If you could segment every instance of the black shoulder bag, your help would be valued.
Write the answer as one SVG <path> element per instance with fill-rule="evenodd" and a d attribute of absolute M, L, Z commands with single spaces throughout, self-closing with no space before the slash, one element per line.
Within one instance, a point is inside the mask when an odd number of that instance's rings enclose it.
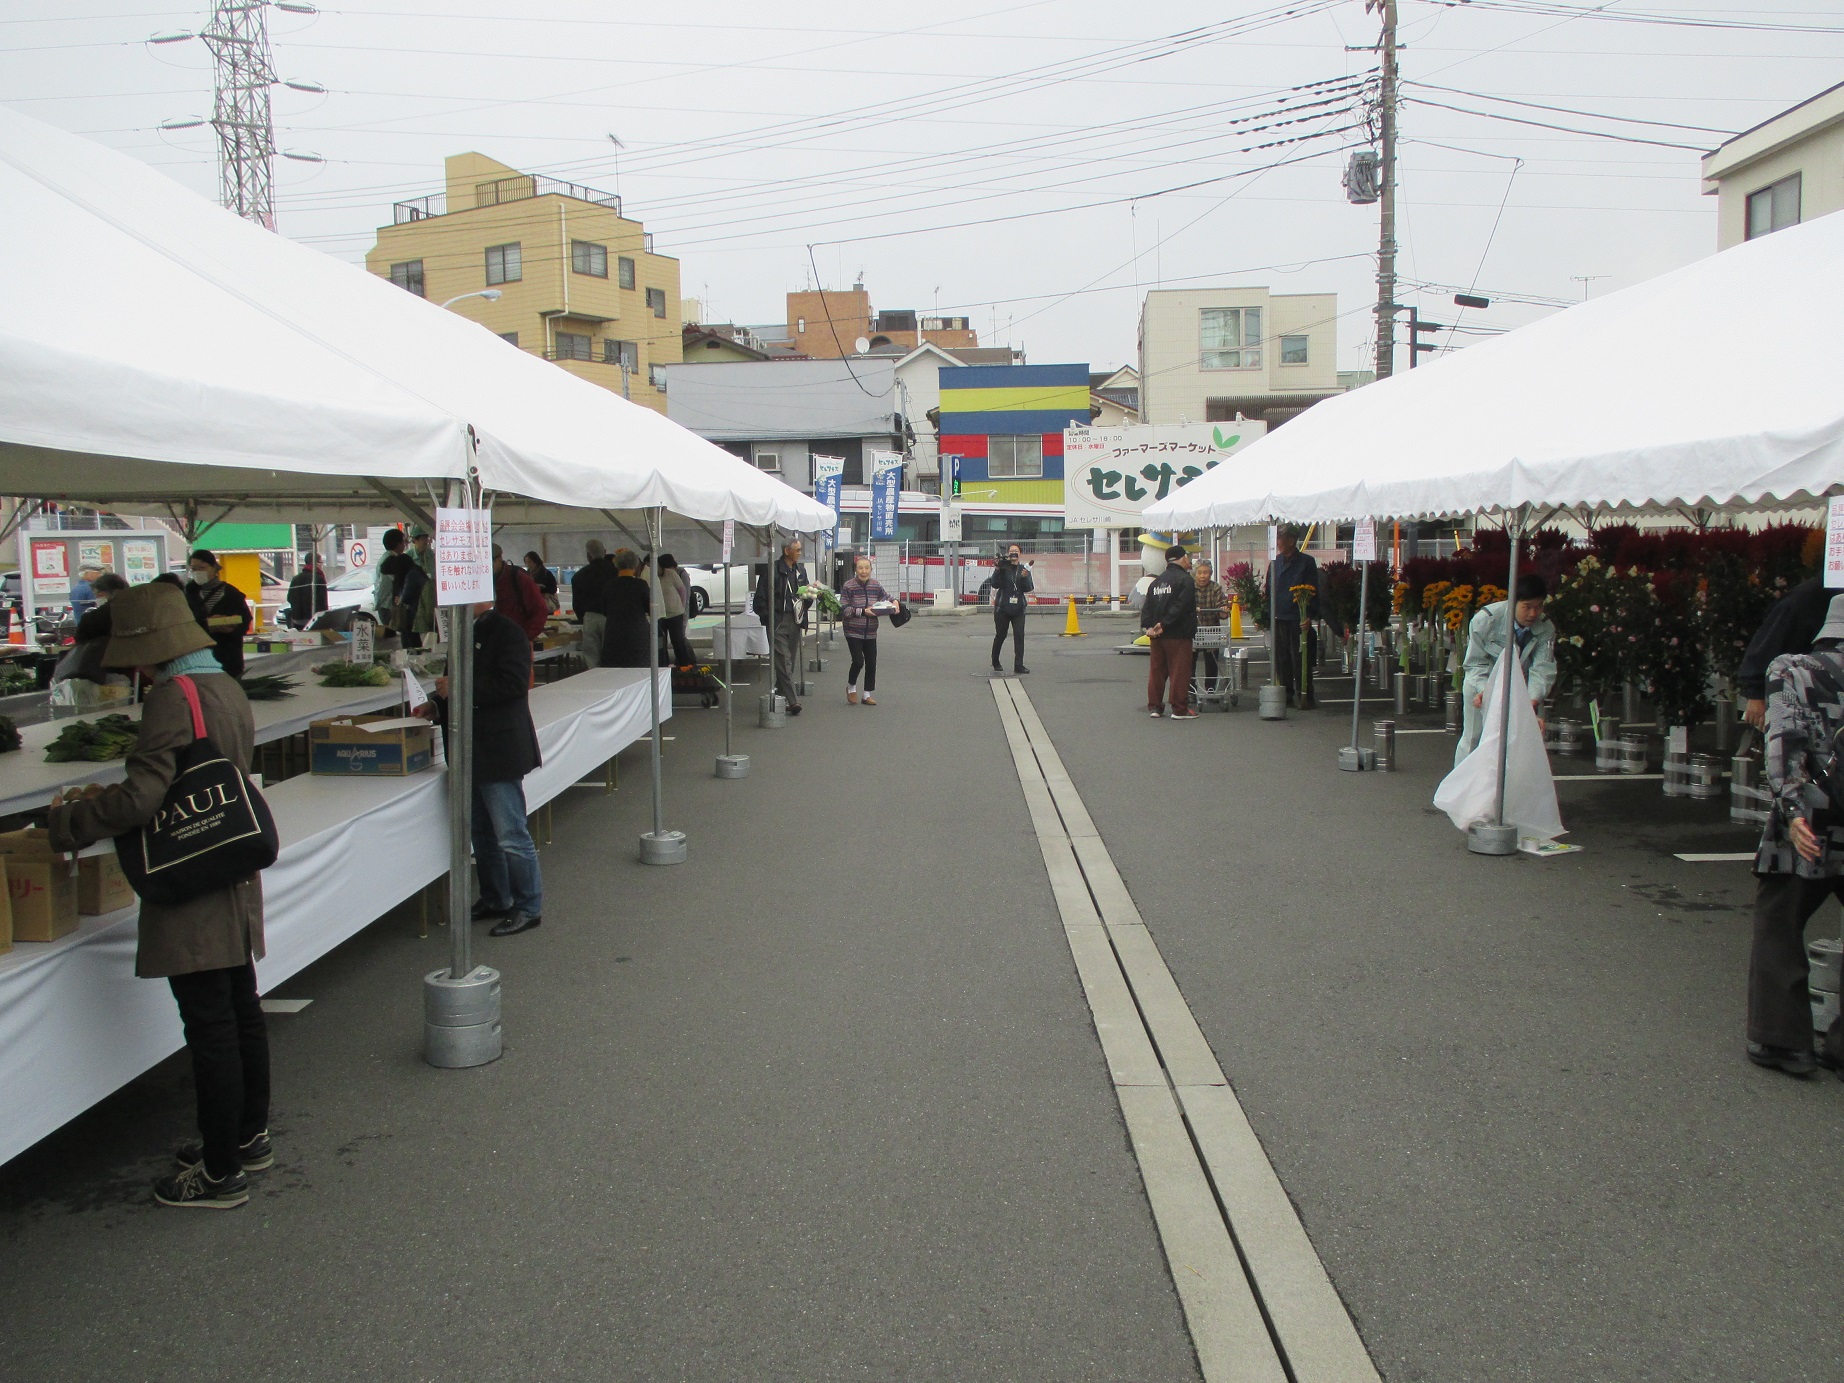
<path fill-rule="evenodd" d="M 191 710 L 194 740 L 177 754 L 175 775 L 154 817 L 145 825 L 115 838 L 118 860 L 134 892 L 145 901 L 163 905 L 175 905 L 241 883 L 275 862 L 279 852 L 278 835 L 270 810 L 239 767 L 227 759 L 207 735 L 196 687 L 189 675 L 173 678 L 186 697 Z"/>

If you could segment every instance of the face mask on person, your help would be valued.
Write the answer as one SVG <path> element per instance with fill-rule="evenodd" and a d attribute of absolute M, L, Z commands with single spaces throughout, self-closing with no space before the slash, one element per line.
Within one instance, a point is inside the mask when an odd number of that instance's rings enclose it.
<path fill-rule="evenodd" d="M 193 581 L 201 586 L 212 584 L 218 579 L 218 573 L 216 569 L 206 566 L 195 565 L 188 568 Z"/>

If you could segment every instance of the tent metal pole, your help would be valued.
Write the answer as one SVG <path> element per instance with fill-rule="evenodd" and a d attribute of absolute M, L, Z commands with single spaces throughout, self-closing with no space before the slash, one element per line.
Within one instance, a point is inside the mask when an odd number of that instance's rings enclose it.
<path fill-rule="evenodd" d="M 433 533 L 435 527 L 433 518 L 426 508 L 407 495 L 399 488 L 393 487 L 374 477 L 366 477 L 366 483 L 387 499 L 400 511 L 410 517 L 411 521 L 424 527 Z"/>
<path fill-rule="evenodd" d="M 1359 563 L 1360 581 L 1360 605 L 1354 655 L 1355 681 L 1348 766 L 1346 755 L 1340 755 L 1340 766 L 1355 770 L 1362 767 L 1358 752 L 1358 742 L 1366 650 L 1368 575 L 1370 562 Z"/>
<path fill-rule="evenodd" d="M 650 757 L 653 830 L 640 837 L 640 857 L 643 863 L 663 865 L 683 863 L 688 858 L 685 833 L 665 830 L 663 813 L 662 758 L 662 736 L 659 706 L 659 621 L 664 613 L 658 566 L 663 510 L 656 505 L 648 514 L 649 551 L 648 564 L 649 587 L 648 634 L 649 662 Z"/>
<path fill-rule="evenodd" d="M 1492 824 L 1477 823 L 1469 832 L 1469 851 L 1480 854 L 1503 856 L 1516 854 L 1516 828 L 1505 823 L 1505 811 L 1513 668 L 1511 660 L 1520 656 L 1516 645 L 1516 592 L 1520 542 L 1527 508 L 1518 505 L 1507 517 L 1506 524 L 1510 550 L 1505 605 L 1505 625 L 1506 635 L 1504 681 L 1500 700 L 1501 726 L 1498 757 L 1495 812 Z"/>
<path fill-rule="evenodd" d="M 721 553 L 724 570 L 723 591 L 724 604 L 722 619 L 725 648 L 723 682 L 724 712 L 724 753 L 716 760 L 715 771 L 717 777 L 734 779 L 748 776 L 750 769 L 749 756 L 736 754 L 733 745 L 734 678 L 731 615 L 731 584 L 734 550 Z"/>

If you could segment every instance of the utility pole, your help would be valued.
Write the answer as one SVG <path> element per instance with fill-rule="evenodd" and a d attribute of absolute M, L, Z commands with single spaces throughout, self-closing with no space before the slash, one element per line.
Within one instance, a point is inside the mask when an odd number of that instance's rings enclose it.
<path fill-rule="evenodd" d="M 220 201 L 224 207 L 273 231 L 275 227 L 273 176 L 275 150 L 270 91 L 276 80 L 266 25 L 267 4 L 245 0 L 215 0 L 210 21 L 197 35 L 213 53 L 215 72 L 214 126 L 219 142 Z"/>
<path fill-rule="evenodd" d="M 1377 7 L 1382 18 L 1380 100 L 1380 228 L 1378 266 L 1378 298 L 1376 310 L 1376 377 L 1381 380 L 1393 374 L 1394 318 L 1396 311 L 1396 239 L 1395 216 L 1398 71 L 1397 64 L 1397 0 L 1366 0 L 1366 10 Z"/>

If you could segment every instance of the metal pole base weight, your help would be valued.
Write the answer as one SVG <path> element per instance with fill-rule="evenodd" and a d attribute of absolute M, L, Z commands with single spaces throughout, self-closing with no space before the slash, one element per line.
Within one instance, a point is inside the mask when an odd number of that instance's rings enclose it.
<path fill-rule="evenodd" d="M 683 831 L 644 832 L 640 837 L 640 858 L 642 863 L 652 865 L 674 865 L 684 863 L 688 855 L 687 839 Z"/>
<path fill-rule="evenodd" d="M 1338 769 L 1349 772 L 1372 771 L 1377 767 L 1376 754 L 1374 749 L 1342 747 L 1338 751 Z"/>
<path fill-rule="evenodd" d="M 458 980 L 445 969 L 426 974 L 424 984 L 425 1018 L 425 1060 L 433 1066 L 452 1070 L 488 1064 L 502 1055 L 500 973 L 490 967 L 478 966 Z"/>
<path fill-rule="evenodd" d="M 787 722 L 787 699 L 778 694 L 768 694 L 759 698 L 759 728 L 777 729 L 786 727 Z"/>
<path fill-rule="evenodd" d="M 1259 689 L 1258 712 L 1259 718 L 1263 720 L 1280 720 L 1285 718 L 1287 709 L 1287 694 L 1284 685 L 1265 684 Z"/>
<path fill-rule="evenodd" d="M 1517 851 L 1517 829 L 1513 824 L 1476 823 L 1468 830 L 1468 848 L 1471 853 L 1500 857 L 1514 855 Z"/>
<path fill-rule="evenodd" d="M 740 779 L 749 776 L 751 766 L 749 756 L 738 754 L 717 755 L 715 767 L 715 776 L 721 779 Z"/>

